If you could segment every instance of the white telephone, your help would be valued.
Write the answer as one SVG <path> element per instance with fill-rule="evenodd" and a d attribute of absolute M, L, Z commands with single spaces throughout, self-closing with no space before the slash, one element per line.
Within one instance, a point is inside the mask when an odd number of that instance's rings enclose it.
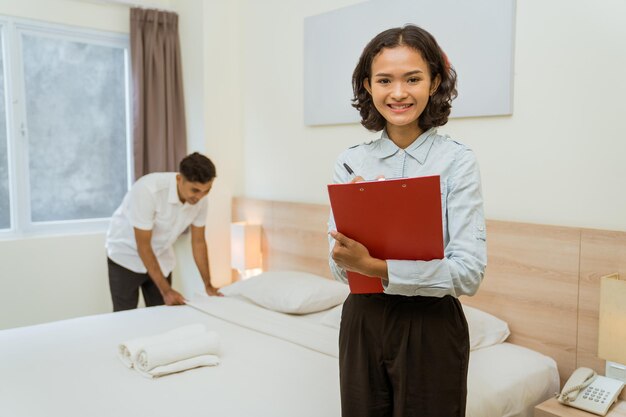
<path fill-rule="evenodd" d="M 587 411 L 598 415 L 605 416 L 609 408 L 617 399 L 625 383 L 618 380 L 599 376 L 592 370 L 588 368 L 578 368 L 571 376 L 565 385 L 562 391 L 557 398 L 560 403 Z"/>

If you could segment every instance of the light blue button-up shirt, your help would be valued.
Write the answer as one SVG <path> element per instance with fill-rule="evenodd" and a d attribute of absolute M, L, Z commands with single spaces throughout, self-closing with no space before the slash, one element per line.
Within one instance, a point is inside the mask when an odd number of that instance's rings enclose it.
<path fill-rule="evenodd" d="M 348 164 L 356 174 L 371 181 L 381 175 L 387 178 L 440 175 L 441 190 L 444 248 L 444 259 L 427 261 L 387 260 L 388 278 L 384 291 L 388 294 L 431 296 L 442 297 L 448 294 L 457 297 L 461 295 L 474 295 L 482 280 L 486 266 L 486 236 L 479 168 L 474 153 L 468 147 L 445 136 L 439 135 L 434 127 L 421 135 L 403 151 L 383 132 L 380 139 L 345 150 L 337 159 L 333 181 L 337 183 L 348 183 L 354 176 L 348 173 L 343 164 Z M 345 273 L 329 255 L 329 262 L 332 273 L 337 280 L 347 282 Z M 337 230 L 331 213 L 328 226 L 329 230 Z M 335 240 L 329 237 L 331 255 Z"/>

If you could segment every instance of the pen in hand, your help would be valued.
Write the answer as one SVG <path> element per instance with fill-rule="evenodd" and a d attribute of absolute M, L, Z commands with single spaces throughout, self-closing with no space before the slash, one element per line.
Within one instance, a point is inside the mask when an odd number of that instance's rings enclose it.
<path fill-rule="evenodd" d="M 364 181 L 363 177 L 357 176 L 352 169 L 347 163 L 343 163 L 343 165 L 346 170 L 349 174 L 354 176 L 354 177 L 351 182 L 359 182 Z M 378 175 L 376 179 L 377 181 L 381 181 L 387 179 L 382 175 Z"/>
<path fill-rule="evenodd" d="M 350 183 L 352 183 L 364 181 L 363 177 L 356 175 L 352 169 L 347 163 L 343 163 L 343 165 L 346 170 L 349 174 L 353 176 L 351 180 L 350 179 Z"/>
<path fill-rule="evenodd" d="M 351 168 L 347 163 L 343 163 L 343 165 L 347 172 L 351 175 L 355 175 L 353 170 Z"/>

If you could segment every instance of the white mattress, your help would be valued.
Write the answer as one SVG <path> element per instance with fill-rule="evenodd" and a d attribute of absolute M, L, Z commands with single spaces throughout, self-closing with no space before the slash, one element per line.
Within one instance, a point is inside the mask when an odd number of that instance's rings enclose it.
<path fill-rule="evenodd" d="M 188 416 L 331 417 L 340 416 L 337 346 L 338 331 L 309 320 L 273 312 L 238 300 L 223 298 L 203 298 L 194 301 L 193 306 L 157 307 L 81 318 L 28 327 L 0 331 L 0 415 L 14 417 L 150 416 L 155 417 L 178 415 Z M 468 417 L 531 416 L 532 406 L 548 398 L 558 387 L 558 376 L 554 361 L 533 351 L 507 343 L 472 352 L 468 384 Z M 116 355 L 117 343 L 136 337 L 158 333 L 190 323 L 203 323 L 208 329 L 218 332 L 222 347 L 220 366 L 196 369 L 152 380 L 143 377 L 122 365 Z"/>

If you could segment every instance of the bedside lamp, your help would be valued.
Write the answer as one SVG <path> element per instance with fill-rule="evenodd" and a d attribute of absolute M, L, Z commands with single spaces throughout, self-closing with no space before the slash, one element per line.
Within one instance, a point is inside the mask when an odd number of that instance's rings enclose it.
<path fill-rule="evenodd" d="M 607 360 L 606 365 L 606 376 L 626 382 L 626 338 L 626 280 L 620 280 L 618 274 L 613 274 L 607 276 L 601 277 L 600 311 L 599 316 L 599 329 L 598 352 L 599 357 Z"/>
<path fill-rule="evenodd" d="M 261 225 L 249 224 L 245 222 L 236 222 L 231 224 L 231 268 L 238 270 L 240 279 L 245 279 L 258 274 L 262 271 L 261 240 Z"/>

